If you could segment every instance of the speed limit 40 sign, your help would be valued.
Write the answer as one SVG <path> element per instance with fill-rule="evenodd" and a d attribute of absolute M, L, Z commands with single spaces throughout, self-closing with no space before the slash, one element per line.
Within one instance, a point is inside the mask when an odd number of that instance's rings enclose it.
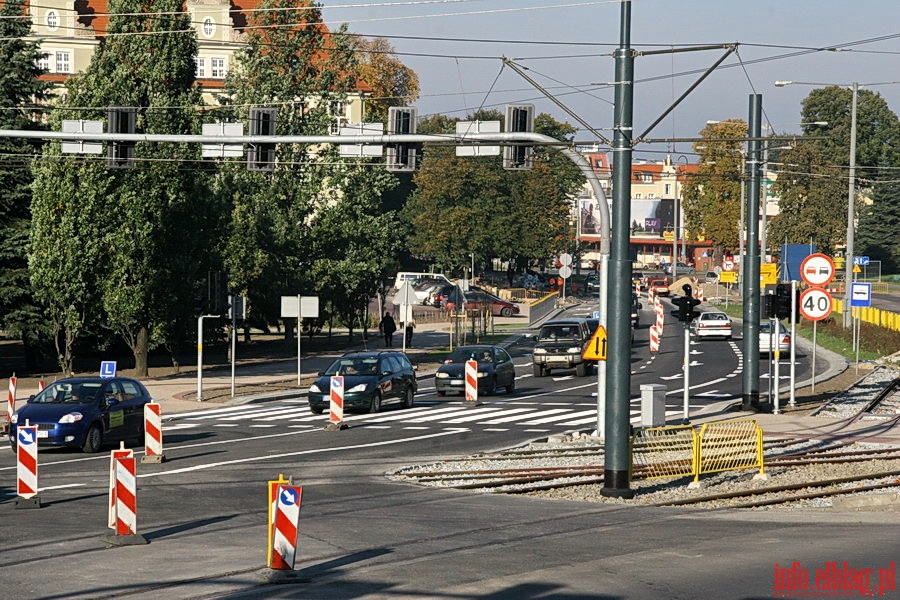
<path fill-rule="evenodd" d="M 833 303 L 832 296 L 825 289 L 817 287 L 811 287 L 800 293 L 800 312 L 803 317 L 813 321 L 819 321 L 824 319 L 829 316 L 832 311 Z"/>

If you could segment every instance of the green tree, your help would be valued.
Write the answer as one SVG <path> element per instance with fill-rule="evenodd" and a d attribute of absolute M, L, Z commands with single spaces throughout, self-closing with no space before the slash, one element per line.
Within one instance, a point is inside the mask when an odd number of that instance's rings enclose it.
<path fill-rule="evenodd" d="M 409 246 L 415 254 L 429 257 L 447 269 L 456 270 L 468 266 L 472 252 L 481 260 L 492 258 L 516 260 L 523 258 L 543 258 L 572 244 L 569 221 L 572 208 L 572 198 L 583 181 L 581 174 L 568 159 L 551 150 L 538 149 L 532 170 L 520 172 L 505 171 L 500 156 L 456 157 L 454 146 L 426 145 L 420 168 L 414 178 L 416 188 L 403 213 L 410 227 Z M 548 131 L 569 140 L 575 131 L 570 126 L 555 121 L 547 115 L 539 115 L 535 120 L 535 130 L 542 134 Z M 435 115 L 421 129 L 430 133 L 452 133 L 456 121 Z M 470 116 L 468 120 L 503 120 L 497 112 L 489 111 Z"/>
<path fill-rule="evenodd" d="M 196 168 L 200 148 L 183 144 L 139 142 L 133 150 L 138 164 L 132 169 L 110 169 L 101 161 L 61 156 L 55 144 L 36 168 L 34 215 L 48 221 L 33 237 L 33 284 L 41 289 L 54 315 L 61 316 L 68 343 L 85 327 L 105 326 L 119 334 L 133 351 L 137 375 L 146 375 L 149 349 L 180 333 L 174 323 L 184 322 L 192 307 L 193 288 L 208 261 L 207 250 L 216 232 L 202 168 Z M 190 21 L 177 0 L 157 0 L 148 4 L 131 0 L 110 1 L 109 35 L 98 48 L 87 70 L 67 81 L 68 95 L 54 115 L 55 123 L 63 118 L 102 119 L 108 106 L 137 107 L 137 130 L 147 133 L 188 134 L 199 130 L 196 107 L 201 103 L 195 84 L 196 39 Z M 69 239 L 59 243 L 61 252 L 80 254 L 84 259 L 67 264 L 36 250 L 55 243 L 50 238 L 59 234 L 53 225 L 72 225 Z M 71 367 L 70 347 L 64 354 L 64 367 Z"/>
<path fill-rule="evenodd" d="M 36 367 L 42 345 L 49 332 L 44 318 L 34 300 L 27 267 L 27 243 L 30 229 L 31 175 L 29 165 L 31 158 L 40 152 L 40 147 L 25 139 L 1 138 L 0 143 L 0 180 L 4 181 L 0 193 L 0 327 L 10 335 L 17 336 L 24 344 L 26 361 L 29 367 Z M 46 100 L 50 83 L 38 79 L 43 71 L 37 66 L 41 54 L 38 43 L 24 40 L 30 33 L 31 24 L 23 0 L 11 0 L 0 6 L 0 129 L 26 130 L 43 127 L 37 104 Z"/>
<path fill-rule="evenodd" d="M 893 160 L 887 154 L 884 159 L 886 166 L 881 172 L 874 188 L 870 204 L 864 202 L 859 211 L 859 221 L 856 228 L 855 255 L 869 256 L 871 260 L 881 260 L 882 273 L 900 273 L 900 238 L 897 234 L 900 230 L 900 165 L 900 161 Z"/>
<path fill-rule="evenodd" d="M 703 140 L 693 145 L 699 157 L 697 172 L 687 177 L 682 194 L 686 228 L 693 239 L 701 236 L 713 241 L 716 246 L 716 263 L 720 260 L 723 250 L 737 248 L 739 244 L 739 230 L 741 207 L 741 185 L 743 162 L 741 151 L 742 140 L 747 134 L 747 124 L 742 120 L 735 119 L 707 125 L 700 133 Z"/>

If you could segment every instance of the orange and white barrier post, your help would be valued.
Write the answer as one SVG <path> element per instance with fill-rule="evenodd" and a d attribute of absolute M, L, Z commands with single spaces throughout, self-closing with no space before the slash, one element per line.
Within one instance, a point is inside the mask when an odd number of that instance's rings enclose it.
<path fill-rule="evenodd" d="M 161 463 L 166 461 L 163 452 L 162 427 L 161 416 L 161 408 L 159 404 L 155 402 L 151 402 L 144 405 L 145 445 L 145 453 L 141 460 L 142 463 Z"/>
<path fill-rule="evenodd" d="M 108 535 L 104 538 L 107 543 L 114 545 L 128 545 L 147 544 L 147 539 L 137 532 L 137 517 L 136 468 L 136 459 L 132 457 L 118 457 L 114 459 L 116 479 L 115 490 L 115 535 Z"/>
<path fill-rule="evenodd" d="M 37 425 L 32 425 L 26 420 L 25 426 L 18 426 L 16 434 L 17 441 L 16 445 L 17 453 L 17 496 L 15 504 L 16 508 L 40 508 L 40 499 L 38 495 L 38 429 Z"/>
<path fill-rule="evenodd" d="M 650 327 L 650 352 L 659 352 L 660 343 L 659 342 L 659 330 L 655 324 Z"/>
<path fill-rule="evenodd" d="M 343 409 L 345 388 L 343 376 L 332 376 L 330 380 L 330 400 L 329 423 L 326 427 L 327 430 L 340 430 L 346 428 L 343 419 L 344 413 Z"/>
<path fill-rule="evenodd" d="M 478 376 L 477 362 L 474 360 L 468 360 L 465 364 L 464 371 L 465 393 L 465 401 L 468 403 L 478 404 Z"/>
<path fill-rule="evenodd" d="M 116 494 L 117 490 L 116 485 L 117 481 L 116 472 L 116 467 L 117 459 L 122 458 L 133 458 L 134 454 L 132 449 L 125 449 L 124 442 L 120 442 L 120 448 L 116 450 L 111 451 L 110 458 L 109 485 L 108 527 L 112 529 L 116 529 Z"/>
<path fill-rule="evenodd" d="M 38 393 L 39 393 L 45 389 L 45 381 L 42 379 L 40 379 L 38 383 Z"/>
<path fill-rule="evenodd" d="M 12 426 L 12 416 L 15 412 L 17 380 L 14 373 L 9 379 L 8 396 L 7 421 L 7 425 L 10 429 Z"/>
<path fill-rule="evenodd" d="M 701 302 L 703 302 L 704 298 L 703 290 L 701 286 L 697 284 L 696 289 L 696 298 Z"/>
<path fill-rule="evenodd" d="M 277 499 L 272 522 L 272 547 L 270 568 L 274 570 L 293 570 L 296 559 L 299 530 L 299 520 L 302 496 L 302 487 L 289 485 L 279 485 L 277 489 Z"/>

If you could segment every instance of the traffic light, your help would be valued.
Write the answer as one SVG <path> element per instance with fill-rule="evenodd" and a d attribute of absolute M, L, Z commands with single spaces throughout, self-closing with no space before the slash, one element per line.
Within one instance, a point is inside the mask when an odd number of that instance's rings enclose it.
<path fill-rule="evenodd" d="M 276 162 L 276 145 L 272 143 L 255 143 L 250 145 L 248 154 L 247 167 L 249 171 L 274 171 Z M 249 112 L 249 119 L 250 123 L 249 132 L 250 136 L 276 136 L 277 108 L 251 108 Z"/>
<path fill-rule="evenodd" d="M 686 284 L 683 286 L 684 296 L 676 297 L 671 301 L 679 308 L 675 311 L 672 311 L 672 315 L 676 317 L 680 322 L 689 323 L 700 315 L 699 311 L 693 310 L 701 301 L 692 296 L 692 289 L 690 285 Z"/>
<path fill-rule="evenodd" d="M 108 120 L 108 133 L 115 134 L 134 134 L 136 127 L 136 109 L 132 107 L 109 107 L 107 112 Z M 108 153 L 107 164 L 110 168 L 132 168 L 134 164 L 134 155 L 135 141 L 110 141 L 107 149 Z"/>
<path fill-rule="evenodd" d="M 415 170 L 417 153 L 420 145 L 415 143 L 407 142 L 395 142 L 387 145 L 387 170 L 393 172 L 411 172 Z M 416 133 L 417 108 L 411 107 L 389 107 L 388 120 L 388 134 L 396 134 L 411 135 Z"/>
<path fill-rule="evenodd" d="M 228 295 L 227 314 L 227 318 L 231 320 L 244 320 L 246 317 L 246 300 L 243 296 L 235 295 Z"/>
<path fill-rule="evenodd" d="M 776 298 L 775 314 L 778 319 L 790 319 L 792 314 L 791 297 L 791 285 L 786 283 L 779 283 L 776 287 L 775 299 Z M 793 312 L 795 319 L 799 317 L 799 308 L 797 306 Z"/>
<path fill-rule="evenodd" d="M 534 129 L 534 106 L 530 104 L 515 104 L 506 106 L 505 128 L 507 133 L 532 133 Z M 534 150 L 533 146 L 520 144 L 518 145 L 507 145 L 503 147 L 503 168 L 507 170 L 526 170 L 532 168 Z"/>
<path fill-rule="evenodd" d="M 777 310 L 777 296 L 773 294 L 766 294 L 762 296 L 761 309 L 761 318 L 765 319 L 776 318 Z"/>

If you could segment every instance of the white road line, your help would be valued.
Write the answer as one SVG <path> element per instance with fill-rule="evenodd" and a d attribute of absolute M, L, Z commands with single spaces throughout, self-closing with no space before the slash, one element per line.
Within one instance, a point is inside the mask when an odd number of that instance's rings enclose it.
<path fill-rule="evenodd" d="M 509 409 L 503 408 L 499 408 L 487 411 L 480 411 L 476 414 L 463 417 L 441 420 L 445 423 L 462 423 L 476 421 L 481 421 L 483 418 L 497 416 L 500 414 L 507 414 Z"/>
<path fill-rule="evenodd" d="M 541 418 L 560 413 L 569 413 L 571 409 L 552 409 L 548 410 L 539 410 L 523 416 L 522 414 L 511 417 L 487 420 L 482 423 L 487 424 L 493 424 L 506 423 L 512 421 L 518 421 L 522 419 L 529 420 L 536 418 Z"/>
<path fill-rule="evenodd" d="M 592 413 L 596 416 L 596 410 L 591 411 L 581 411 L 574 413 L 567 414 L 527 421 L 522 423 L 524 425 L 537 425 L 544 424 L 567 419 L 582 417 Z"/>
<path fill-rule="evenodd" d="M 513 421 L 522 418 L 529 418 L 535 415 L 534 408 L 520 408 L 516 409 L 507 409 L 505 414 L 510 415 L 514 413 L 521 413 L 514 416 L 508 416 L 503 418 L 486 420 L 479 423 L 484 424 L 498 424 Z M 520 414 L 526 412 L 531 413 L 527 415 Z"/>

